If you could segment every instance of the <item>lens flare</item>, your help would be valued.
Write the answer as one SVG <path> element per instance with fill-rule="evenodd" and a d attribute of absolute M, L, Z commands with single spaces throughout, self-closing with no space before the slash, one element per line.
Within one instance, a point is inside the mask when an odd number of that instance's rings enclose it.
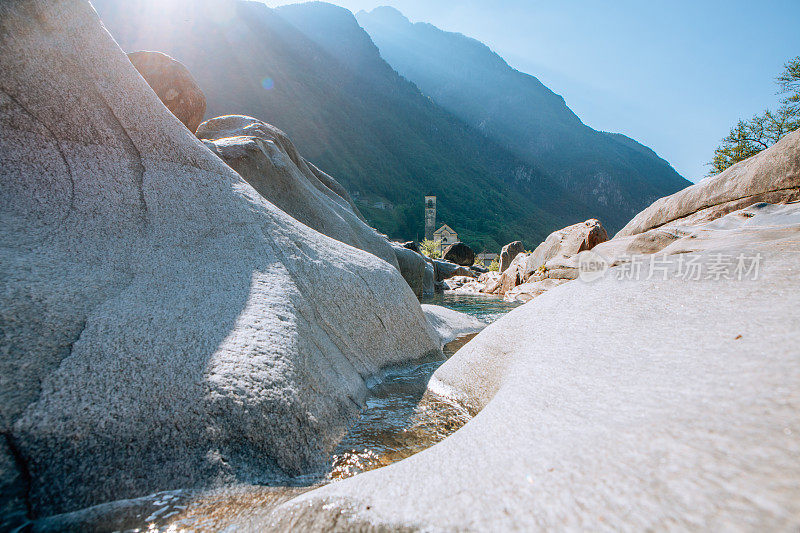
<path fill-rule="evenodd" d="M 262 87 L 266 90 L 271 90 L 273 89 L 275 84 L 273 79 L 269 77 L 266 77 L 262 79 L 261 83 Z"/>

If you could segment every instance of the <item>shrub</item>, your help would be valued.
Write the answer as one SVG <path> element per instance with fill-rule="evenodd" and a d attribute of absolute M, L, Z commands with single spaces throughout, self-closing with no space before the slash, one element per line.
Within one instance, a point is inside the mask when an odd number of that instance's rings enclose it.
<path fill-rule="evenodd" d="M 420 242 L 420 249 L 423 254 L 433 259 L 441 258 L 440 248 L 439 244 L 431 240 L 427 239 Z"/>

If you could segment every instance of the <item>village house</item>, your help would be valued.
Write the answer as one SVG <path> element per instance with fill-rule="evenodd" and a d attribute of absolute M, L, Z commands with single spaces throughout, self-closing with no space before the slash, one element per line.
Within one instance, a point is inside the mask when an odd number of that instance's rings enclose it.
<path fill-rule="evenodd" d="M 499 254 L 486 252 L 482 252 L 477 254 L 475 260 L 475 264 L 483 266 L 488 268 L 491 264 L 495 260 L 499 261 Z"/>

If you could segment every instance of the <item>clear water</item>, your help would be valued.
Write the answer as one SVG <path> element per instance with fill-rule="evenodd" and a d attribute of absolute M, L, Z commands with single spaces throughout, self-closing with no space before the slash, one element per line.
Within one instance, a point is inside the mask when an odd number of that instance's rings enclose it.
<path fill-rule="evenodd" d="M 359 419 L 350 429 L 335 451 L 328 479 L 341 479 L 395 462 L 419 452 L 442 440 L 464 425 L 471 418 L 465 410 L 426 393 L 427 384 L 434 371 L 445 361 L 437 360 L 409 366 L 391 375 L 370 390 L 366 406 Z M 493 296 L 445 293 L 426 299 L 422 302 L 439 305 L 474 316 L 484 322 L 491 323 L 521 304 L 508 302 Z M 475 334 L 457 339 L 444 347 L 444 354 L 448 358 L 472 338 Z"/>
<path fill-rule="evenodd" d="M 507 302 L 493 295 L 475 294 L 460 294 L 449 292 L 448 292 L 423 299 L 421 303 L 426 304 L 434 304 L 449 308 L 475 317 L 482 321 L 489 323 L 493 322 L 518 306 L 523 305 L 519 302 Z"/>
<path fill-rule="evenodd" d="M 319 486 L 393 463 L 419 452 L 443 440 L 464 425 L 471 418 L 465 410 L 426 393 L 427 382 L 444 360 L 435 360 L 407 366 L 391 373 L 385 380 L 370 389 L 365 409 L 337 447 L 327 472 L 306 476 L 301 486 L 262 487 L 248 485 L 208 492 L 178 491 L 156 494 L 122 505 L 115 503 L 107 510 L 96 509 L 93 513 L 76 515 L 72 530 L 164 531 L 257 529 L 276 506 Z M 471 315 L 487 323 L 493 322 L 520 304 L 507 302 L 491 296 L 446 293 L 427 299 L 423 303 L 437 304 Z M 451 342 L 443 350 L 446 357 L 450 357 L 475 335 L 469 335 Z M 50 528 L 54 530 L 69 529 L 62 515 Z"/>

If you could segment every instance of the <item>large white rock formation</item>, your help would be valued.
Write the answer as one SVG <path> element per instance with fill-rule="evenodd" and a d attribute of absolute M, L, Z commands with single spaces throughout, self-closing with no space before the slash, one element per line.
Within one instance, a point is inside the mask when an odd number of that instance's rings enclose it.
<path fill-rule="evenodd" d="M 636 216 L 618 233 L 617 237 L 634 235 L 672 223 L 687 225 L 709 221 L 759 202 L 784 203 L 800 200 L 800 130 L 795 130 L 766 150 L 744 161 L 737 163 L 718 175 L 707 178 L 670 196 L 659 199 Z"/>
<path fill-rule="evenodd" d="M 308 493 L 279 508 L 271 519 L 272 526 L 374 530 L 405 527 L 430 531 L 636 530 L 793 530 L 800 527 L 800 405 L 796 389 L 800 379 L 800 204 L 785 206 L 758 205 L 747 214 L 733 213 L 706 229 L 703 248 L 713 251 L 663 256 L 656 276 L 630 280 L 612 268 L 601 281 L 573 281 L 547 292 L 488 327 L 437 370 L 428 389 L 479 413 L 472 421 L 441 443 L 404 461 Z M 722 257 L 761 257 L 757 278 L 708 279 Z M 692 256 L 704 268 L 701 280 L 686 280 L 682 271 Z M 689 237 L 678 252 L 699 248 Z"/>
<path fill-rule="evenodd" d="M 398 262 L 387 240 L 362 220 L 343 189 L 334 179 L 310 164 L 302 157 L 285 133 L 271 125 L 250 117 L 238 115 L 232 115 L 214 118 L 201 124 L 196 135 L 215 153 L 235 170 L 265 198 L 297 220 L 330 237 L 374 254 L 397 267 Z"/>
<path fill-rule="evenodd" d="M 0 357 L 1 487 L 24 484 L 2 496 L 23 494 L 34 515 L 69 510 L 99 502 L 165 490 L 242 481 L 270 481 L 305 472 L 321 462 L 366 396 L 365 380 L 386 367 L 439 350 L 439 338 L 429 326 L 415 297 L 392 264 L 332 239 L 299 222 L 262 197 L 170 115 L 101 25 L 88 2 L 76 0 L 11 0 L 0 3 Z"/>

